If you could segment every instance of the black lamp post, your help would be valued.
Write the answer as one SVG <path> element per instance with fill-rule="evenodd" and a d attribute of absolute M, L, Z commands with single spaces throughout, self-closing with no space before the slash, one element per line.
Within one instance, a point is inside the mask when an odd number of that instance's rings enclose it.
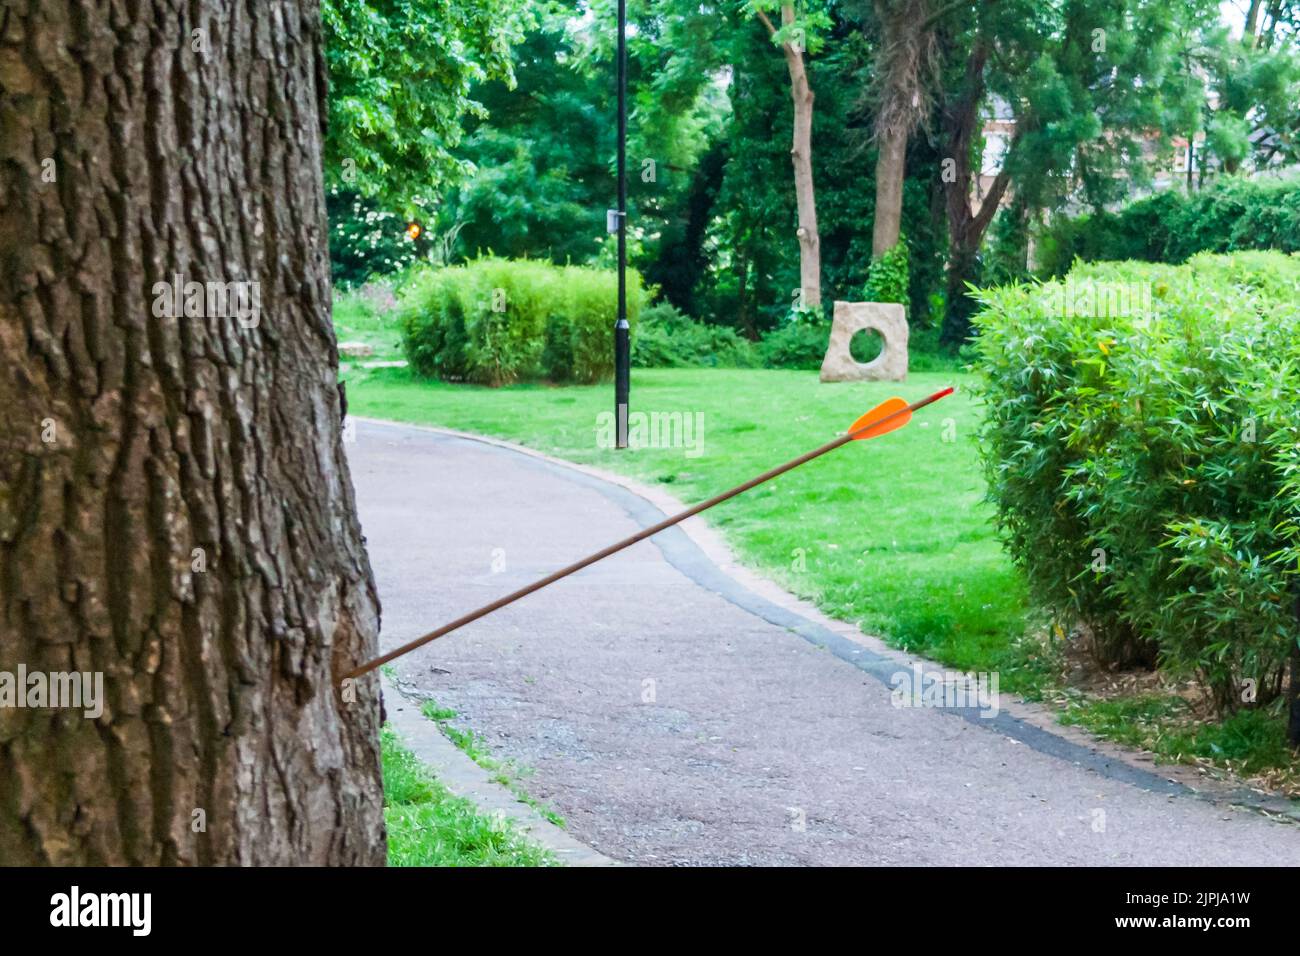
<path fill-rule="evenodd" d="M 627 128 L 626 105 L 626 0 L 618 0 L 617 90 L 618 130 L 617 156 L 618 204 L 616 219 L 618 263 L 618 286 L 617 315 L 614 333 L 615 359 L 616 447 L 620 449 L 628 447 L 628 414 L 630 390 L 630 331 L 626 308 L 626 140 Z"/>

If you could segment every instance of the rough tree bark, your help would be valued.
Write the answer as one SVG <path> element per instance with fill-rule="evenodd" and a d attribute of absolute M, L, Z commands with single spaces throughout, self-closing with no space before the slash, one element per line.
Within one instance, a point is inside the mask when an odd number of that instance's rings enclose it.
<path fill-rule="evenodd" d="M 877 152 L 875 171 L 875 202 L 872 249 L 873 259 L 879 259 L 899 242 L 907 148 L 912 131 L 928 117 L 930 100 L 925 84 L 926 74 L 933 72 L 931 65 L 934 17 L 930 14 L 928 0 L 875 0 L 874 7 L 882 32 L 880 48 L 876 58 L 876 78 L 881 90 L 875 125 Z"/>
<path fill-rule="evenodd" d="M 798 223 L 796 233 L 800 248 L 800 275 L 802 304 L 807 307 L 821 307 L 820 274 L 820 249 L 812 165 L 812 131 L 814 96 L 807 74 L 802 47 L 787 42 L 781 45 L 790 76 L 794 114 L 791 156 L 794 174 Z M 783 27 L 794 23 L 795 14 L 793 5 L 785 4 L 780 7 Z M 772 36 L 778 31 L 764 12 L 759 11 L 757 15 Z"/>
<path fill-rule="evenodd" d="M 0 14 L 0 624 L 0 670 L 102 672 L 106 702 L 97 720 L 74 710 L 0 708 L 0 863 L 14 864 L 380 864 L 385 859 L 376 679 L 341 694 L 335 678 L 376 651 L 378 605 L 343 451 L 321 170 L 325 77 L 317 3 L 311 0 L 96 2 L 92 0 L 10 0 Z M 160 317 L 178 275 L 182 283 L 242 283 L 243 300 L 197 295 L 190 317 Z"/>
<path fill-rule="evenodd" d="M 909 135 L 905 129 L 894 126 L 880 132 L 877 138 L 878 151 L 875 172 L 875 205 L 873 227 L 872 254 L 874 259 L 879 259 L 898 243 L 901 233 L 901 221 L 906 152 Z"/>

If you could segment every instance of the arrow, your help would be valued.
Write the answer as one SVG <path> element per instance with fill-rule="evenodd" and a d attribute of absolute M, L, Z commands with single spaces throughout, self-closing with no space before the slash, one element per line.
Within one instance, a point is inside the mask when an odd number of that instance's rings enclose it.
<path fill-rule="evenodd" d="M 597 562 L 740 494 L 834 450 L 853 440 L 865 440 L 881 436 L 906 425 L 914 412 L 952 393 L 955 389 L 950 386 L 909 405 L 899 397 L 890 398 L 861 416 L 844 435 L 680 513 L 665 519 L 514 592 L 496 600 L 362 665 L 345 675 L 343 679 L 359 677 L 389 662 Z"/>

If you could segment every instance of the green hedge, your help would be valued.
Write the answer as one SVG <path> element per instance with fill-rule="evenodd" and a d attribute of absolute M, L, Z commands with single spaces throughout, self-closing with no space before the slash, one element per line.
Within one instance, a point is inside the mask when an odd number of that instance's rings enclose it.
<path fill-rule="evenodd" d="M 819 320 L 788 320 L 766 334 L 756 343 L 742 337 L 729 328 L 695 321 L 665 302 L 644 309 L 633 339 L 632 360 L 635 367 L 751 368 L 756 367 L 818 371 L 823 363 L 832 323 Z M 964 363 L 948 354 L 937 342 L 937 329 L 921 329 L 913 333 L 910 344 L 909 367 L 916 372 L 959 370 Z M 870 361 L 875 354 L 859 354 L 857 338 L 853 344 L 854 357 L 860 361 Z"/>
<path fill-rule="evenodd" d="M 809 370 L 815 370 L 821 367 L 828 345 L 831 327 L 831 322 L 805 319 L 791 319 L 765 334 L 758 347 L 764 367 Z"/>
<path fill-rule="evenodd" d="M 666 302 L 646 308 L 633 340 L 632 362 L 636 367 L 750 368 L 759 367 L 811 370 L 820 369 L 829 339 L 830 323 L 817 320 L 788 320 L 764 335 L 759 342 L 752 342 L 727 327 L 696 321 Z"/>
<path fill-rule="evenodd" d="M 591 383 L 613 375 L 613 321 L 616 309 L 617 281 L 615 273 L 587 267 L 553 265 L 546 262 L 485 257 L 460 266 L 417 271 L 401 290 L 399 320 L 407 357 L 415 374 L 498 386 L 520 380 Z M 633 328 L 645 297 L 639 274 L 628 271 L 628 316 Z"/>
<path fill-rule="evenodd" d="M 1157 651 L 1160 664 L 1178 673 L 1199 676 L 1223 710 L 1249 703 L 1248 678 L 1261 704 L 1277 696 L 1288 649 L 1298 636 L 1294 610 L 1300 483 L 1300 260 L 1278 253 L 1249 252 L 1226 256 L 1199 254 L 1183 266 L 1105 262 L 1076 268 L 1065 281 L 984 290 L 976 347 L 986 409 L 981 445 L 992 500 L 1010 553 L 1024 570 L 1033 595 L 1063 625 L 1086 624 L 1100 659 L 1123 664 Z"/>
<path fill-rule="evenodd" d="M 651 368 L 698 367 L 745 368 L 759 366 L 761 362 L 754 343 L 738 335 L 734 329 L 695 321 L 664 301 L 645 309 L 633 339 L 632 364 L 637 367 Z"/>
<path fill-rule="evenodd" d="M 1086 262 L 1106 260 L 1133 260 L 1180 264 L 1196 253 L 1273 249 L 1289 252 L 1300 251 L 1300 180 L 1250 180 L 1226 176 L 1209 187 L 1189 195 L 1173 189 L 1129 204 L 1116 213 L 1102 212 L 1054 221 L 1040 236 L 1037 250 L 1038 274 L 1056 278 L 1066 273 L 1076 258 Z"/>

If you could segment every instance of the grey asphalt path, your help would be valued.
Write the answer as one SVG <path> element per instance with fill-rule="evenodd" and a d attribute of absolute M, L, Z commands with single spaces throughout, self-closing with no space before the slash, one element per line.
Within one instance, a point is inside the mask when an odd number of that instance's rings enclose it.
<path fill-rule="evenodd" d="M 635 864 L 1192 865 L 1295 865 L 1300 863 L 1300 827 L 1209 800 L 1153 774 L 1110 760 L 1003 713 L 995 722 L 942 709 L 895 708 L 880 668 L 897 669 L 854 642 L 772 609 L 726 577 L 676 528 L 408 655 L 393 665 L 403 688 L 458 711 L 457 724 L 480 734 L 493 754 L 532 769 L 523 786 L 562 815 L 572 836 L 614 859 Z M 382 648 L 391 648 L 653 522 L 658 512 L 629 491 L 514 451 L 408 426 L 361 422 L 349 451 L 361 517 L 383 605 Z"/>

